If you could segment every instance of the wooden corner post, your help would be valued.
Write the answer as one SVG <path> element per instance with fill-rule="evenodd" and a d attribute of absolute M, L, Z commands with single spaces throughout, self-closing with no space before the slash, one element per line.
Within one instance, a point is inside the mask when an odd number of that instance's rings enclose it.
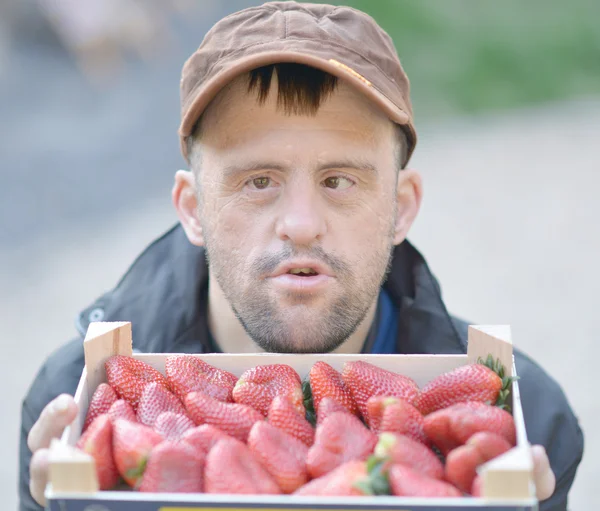
<path fill-rule="evenodd" d="M 130 322 L 94 322 L 89 325 L 84 342 L 85 365 L 87 374 L 87 379 L 88 399 L 91 399 L 93 393 L 100 383 L 106 381 L 106 375 L 104 363 L 110 357 L 114 355 L 119 355 L 132 356 L 132 331 Z"/>

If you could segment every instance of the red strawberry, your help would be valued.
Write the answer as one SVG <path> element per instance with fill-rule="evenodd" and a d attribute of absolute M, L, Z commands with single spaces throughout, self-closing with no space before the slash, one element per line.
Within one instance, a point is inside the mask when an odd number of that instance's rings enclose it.
<path fill-rule="evenodd" d="M 100 490 L 110 490 L 119 482 L 119 474 L 113 456 L 113 435 L 112 424 L 109 416 L 105 413 L 100 415 L 95 418 L 77 442 L 76 447 L 91 455 L 95 462 L 99 486 Z"/>
<path fill-rule="evenodd" d="M 320 401 L 327 396 L 340 404 L 351 413 L 358 414 L 358 409 L 353 397 L 343 380 L 341 374 L 331 366 L 325 362 L 319 361 L 314 364 L 311 369 L 309 375 L 313 403 L 313 407 L 318 417 Z"/>
<path fill-rule="evenodd" d="M 392 464 L 401 464 L 409 467 L 416 471 L 435 479 L 443 479 L 444 475 L 444 468 L 442 464 L 435 454 L 427 447 L 421 443 L 406 436 L 393 433 L 381 433 L 379 436 L 379 441 L 375 449 L 375 454 L 379 459 L 388 461 Z"/>
<path fill-rule="evenodd" d="M 229 402 L 233 401 L 232 392 L 238 378 L 233 374 L 227 371 L 215 367 L 196 356 L 190 355 L 171 355 L 166 358 L 165 363 L 165 372 L 168 380 L 174 393 L 183 401 L 187 394 L 194 391 L 200 391 L 218 400 Z"/>
<path fill-rule="evenodd" d="M 106 374 L 108 383 L 112 386 L 118 396 L 128 401 L 136 411 L 140 398 L 145 387 L 148 383 L 155 382 L 169 390 L 169 385 L 165 377 L 158 371 L 146 363 L 131 357 L 120 355 L 114 355 L 107 359 L 105 363 Z"/>
<path fill-rule="evenodd" d="M 328 416 L 334 413 L 338 412 L 342 412 L 351 413 L 345 407 L 338 402 L 331 398 L 326 397 L 321 400 L 318 411 L 317 416 L 317 425 L 321 424 Z"/>
<path fill-rule="evenodd" d="M 513 446 L 516 442 L 516 431 L 513 417 L 507 412 L 495 406 L 491 406 L 480 402 L 468 402 L 466 403 L 459 403 L 433 413 L 425 417 L 424 424 L 424 431 L 428 437 L 439 449 L 445 455 L 451 450 L 463 444 L 474 434 L 481 431 L 495 432 L 501 435 Z"/>
<path fill-rule="evenodd" d="M 82 430 L 83 433 L 93 421 L 97 417 L 102 414 L 107 413 L 114 402 L 119 398 L 110 385 L 102 382 L 96 389 L 90 401 Z"/>
<path fill-rule="evenodd" d="M 195 427 L 186 431 L 181 437 L 181 441 L 188 443 L 200 451 L 207 454 L 218 441 L 225 438 L 233 438 L 228 435 L 216 427 L 209 424 L 203 424 L 203 425 Z"/>
<path fill-rule="evenodd" d="M 123 479 L 132 487 L 136 487 L 141 480 L 147 461 L 149 454 L 154 447 L 163 441 L 163 437 L 149 427 L 138 423 L 134 423 L 123 419 L 118 419 L 114 422 L 113 431 L 113 450 L 115 462 L 118 470 Z"/>
<path fill-rule="evenodd" d="M 307 460 L 307 467 L 310 475 L 314 478 L 319 477 L 331 471 L 345 462 L 353 460 L 365 460 L 373 451 L 378 440 L 377 435 L 367 429 L 357 417 L 346 412 L 338 412 L 329 416 L 317 427 L 313 446 L 309 450 Z"/>
<path fill-rule="evenodd" d="M 424 416 L 437 410 L 445 408 L 457 403 L 472 401 L 486 402 L 490 404 L 503 404 L 509 392 L 509 386 L 515 378 L 504 377 L 504 370 L 499 361 L 494 362 L 490 355 L 485 364 L 481 363 L 465 365 L 436 377 L 423 387 L 418 398 L 414 403 Z"/>
<path fill-rule="evenodd" d="M 284 493 L 291 493 L 307 482 L 308 478 L 306 463 L 308 448 L 304 443 L 267 422 L 256 422 L 252 428 L 248 437 L 248 445 L 250 449 L 270 474 Z"/>
<path fill-rule="evenodd" d="M 141 395 L 137 411 L 137 418 L 139 422 L 148 426 L 153 427 L 156 420 L 159 415 L 164 412 L 171 412 L 186 415 L 185 408 L 179 399 L 171 392 L 157 383 L 151 383 L 146 385 Z"/>
<path fill-rule="evenodd" d="M 203 476 L 205 457 L 204 453 L 200 453 L 190 445 L 174 441 L 164 441 L 151 450 L 139 491 L 144 492 L 173 492 L 186 493 L 203 491 Z"/>
<path fill-rule="evenodd" d="M 185 414 L 180 414 L 172 412 L 162 412 L 157 418 L 154 424 L 154 430 L 161 434 L 166 440 L 174 440 L 172 441 L 180 440 L 182 436 L 186 431 L 195 427 L 195 423 Z"/>
<path fill-rule="evenodd" d="M 131 405 L 125 399 L 119 399 L 113 403 L 108 412 L 113 424 L 115 420 L 120 418 L 134 422 L 137 422 L 136 414 Z"/>
<path fill-rule="evenodd" d="M 281 490 L 267 470 L 244 443 L 234 438 L 227 438 L 217 442 L 207 455 L 205 469 L 205 492 L 223 494 L 281 494 Z"/>
<path fill-rule="evenodd" d="M 446 458 L 446 479 L 462 491 L 467 493 L 472 491 L 477 473 L 477 468 L 482 464 L 510 450 L 512 446 L 502 436 L 488 432 L 480 432 L 470 437 L 466 444 L 451 451 Z"/>
<path fill-rule="evenodd" d="M 350 391 L 354 399 L 363 418 L 367 419 L 368 415 L 367 403 L 368 399 L 374 396 L 389 396 L 402 398 L 412 403 L 419 393 L 419 389 L 417 383 L 408 377 L 385 370 L 367 362 L 361 361 L 345 362 L 342 374 L 343 380 Z"/>
<path fill-rule="evenodd" d="M 245 442 L 250 431 L 255 422 L 265 419 L 260 412 L 249 406 L 242 404 L 222 402 L 205 395 L 200 392 L 192 392 L 185 397 L 185 406 L 189 415 L 196 424 L 200 425 L 205 423 L 214 425 L 227 434 Z"/>
<path fill-rule="evenodd" d="M 406 435 L 417 441 L 427 444 L 428 440 L 423 430 L 424 420 L 423 416 L 416 408 L 406 401 L 400 398 L 375 396 L 367 401 L 369 427 L 375 432 L 391 432 Z"/>
<path fill-rule="evenodd" d="M 481 497 L 482 495 L 482 485 L 483 483 L 481 475 L 477 475 L 474 480 L 470 492 L 473 497 Z"/>
<path fill-rule="evenodd" d="M 372 495 L 372 490 L 370 489 L 369 478 L 365 461 L 352 460 L 341 465 L 332 471 L 318 478 L 314 479 L 294 492 L 294 495 L 305 496 L 357 496 Z"/>
<path fill-rule="evenodd" d="M 233 398 L 236 403 L 243 404 L 253 407 L 265 416 L 267 416 L 270 404 L 276 396 L 280 395 L 288 398 L 299 413 L 305 415 L 301 380 L 298 374 L 291 366 L 283 364 L 273 364 L 257 366 L 244 372 L 237 382 L 233 390 Z"/>
<path fill-rule="evenodd" d="M 296 409 L 286 397 L 277 395 L 271 404 L 268 414 L 268 422 L 276 427 L 300 440 L 305 444 L 310 447 L 314 440 L 314 429 L 304 416 L 298 413 Z"/>
<path fill-rule="evenodd" d="M 462 497 L 462 493 L 457 488 L 446 482 L 436 479 L 431 478 L 423 474 L 403 465 L 398 464 L 391 466 L 388 476 L 393 496 L 418 497 Z"/>

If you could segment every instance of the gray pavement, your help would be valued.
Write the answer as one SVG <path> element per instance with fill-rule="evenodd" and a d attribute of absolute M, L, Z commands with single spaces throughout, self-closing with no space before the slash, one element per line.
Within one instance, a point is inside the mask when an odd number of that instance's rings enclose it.
<path fill-rule="evenodd" d="M 599 349 L 593 328 L 600 278 L 596 265 L 600 247 L 600 204 L 596 197 L 600 182 L 600 157 L 596 148 L 600 125 L 600 100 L 589 100 L 476 118 L 455 120 L 420 126 L 421 141 L 413 163 L 424 174 L 425 194 L 422 211 L 410 239 L 423 251 L 441 282 L 449 309 L 473 322 L 511 324 L 514 343 L 535 358 L 562 384 L 586 431 L 586 453 L 572 493 L 571 509 L 591 509 L 598 500 L 595 486 L 600 442 L 593 432 L 600 427 L 600 410 L 592 382 Z M 2 392 L 1 451 L 6 453 L 0 466 L 0 490 L 8 509 L 14 509 L 15 474 L 20 400 L 37 368 L 50 351 L 74 334 L 73 319 L 77 311 L 114 284 L 141 249 L 176 220 L 169 201 L 170 179 L 165 178 L 165 188 L 107 217 L 100 216 L 53 231 L 40 231 L 17 246 L 3 248 L 0 257 L 3 270 L 0 291 L 2 358 Z M 122 193 L 120 180 L 113 177 L 114 194 L 106 190 L 107 207 Z M 163 169 L 169 177 L 173 167 Z"/>

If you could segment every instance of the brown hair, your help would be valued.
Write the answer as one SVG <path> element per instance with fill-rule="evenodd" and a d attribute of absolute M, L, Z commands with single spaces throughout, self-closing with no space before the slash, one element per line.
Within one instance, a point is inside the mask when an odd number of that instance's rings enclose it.
<path fill-rule="evenodd" d="M 277 104 L 286 114 L 303 115 L 315 115 L 321 104 L 335 89 L 338 83 L 337 77 L 313 67 L 295 63 L 280 63 L 257 68 L 249 72 L 248 92 L 256 92 L 259 104 L 263 104 L 267 99 L 270 91 L 273 74 L 277 72 L 278 88 Z M 398 169 L 401 169 L 406 157 L 408 147 L 406 135 L 400 126 L 397 126 L 398 139 Z M 187 140 L 189 156 L 193 154 L 193 143 L 200 136 L 202 119 L 201 117 Z"/>

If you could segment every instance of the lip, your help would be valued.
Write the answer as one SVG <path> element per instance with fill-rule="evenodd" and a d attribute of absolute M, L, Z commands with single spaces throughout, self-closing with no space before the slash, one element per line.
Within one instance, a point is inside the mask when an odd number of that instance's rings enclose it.
<path fill-rule="evenodd" d="M 299 268 L 311 268 L 319 274 L 312 277 L 298 277 L 302 279 L 309 279 L 318 277 L 322 275 L 328 277 L 332 277 L 331 272 L 317 261 L 305 259 L 307 260 L 294 260 L 281 265 L 269 276 L 272 278 L 276 278 L 284 275 L 295 276 L 287 273 L 292 269 Z"/>
<path fill-rule="evenodd" d="M 304 259 L 297 259 L 286 263 L 279 266 L 268 278 L 275 287 L 285 292 L 300 293 L 305 292 L 310 293 L 314 293 L 323 289 L 332 282 L 334 278 L 329 269 L 318 262 L 314 260 Z M 310 276 L 301 276 L 288 273 L 292 268 L 312 268 L 318 275 Z"/>
<path fill-rule="evenodd" d="M 296 293 L 307 292 L 313 293 L 323 289 L 333 281 L 333 277 L 324 274 L 320 274 L 313 276 L 300 276 L 284 273 L 269 278 L 275 287 L 287 292 L 292 292 Z"/>

